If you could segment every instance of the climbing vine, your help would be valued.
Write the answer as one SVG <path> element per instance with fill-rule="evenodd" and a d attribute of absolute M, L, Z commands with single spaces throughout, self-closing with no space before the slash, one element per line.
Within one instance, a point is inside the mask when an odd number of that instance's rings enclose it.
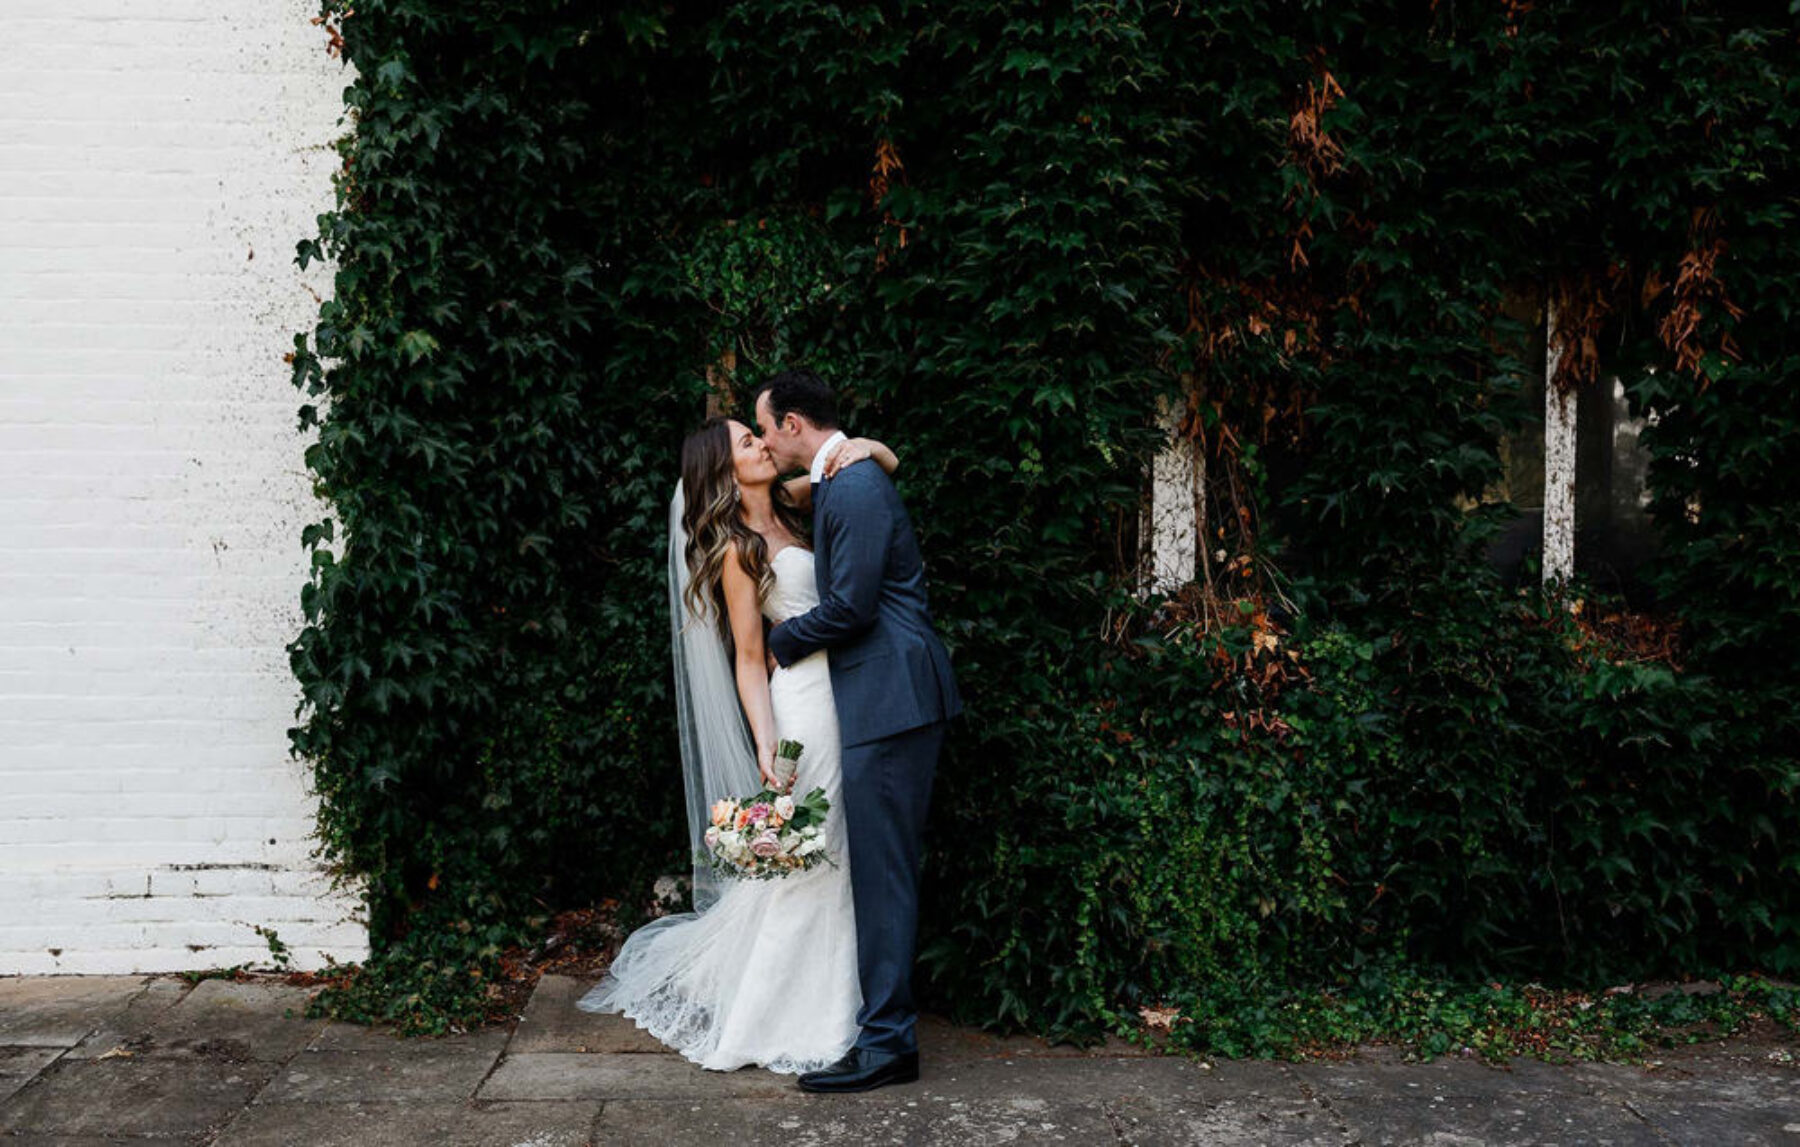
<path fill-rule="evenodd" d="M 1085 1039 L 1173 1013 L 1190 1042 L 1241 1046 L 1244 1015 L 1274 1015 L 1285 993 L 1422 975 L 1564 978 L 1800 969 L 1800 769 L 1793 752 L 1800 640 L 1800 420 L 1795 404 L 1800 37 L 1773 9 L 1721 4 L 916 3 L 573 4 L 558 0 L 324 0 L 317 20 L 350 74 L 336 205 L 297 254 L 335 264 L 336 288 L 291 355 L 309 468 L 329 509 L 302 532 L 314 560 L 290 661 L 305 698 L 290 738 L 318 786 L 323 853 L 368 894 L 375 957 L 321 1006 L 437 1027 L 480 1011 L 500 953 L 556 910 L 612 899 L 641 914 L 654 876 L 683 866 L 663 579 L 666 512 L 680 439 L 710 405 L 732 411 L 774 369 L 809 364 L 842 390 L 853 428 L 891 441 L 930 567 L 934 607 L 970 704 L 942 765 L 928 849 L 920 982 L 929 1002 L 967 1020 Z M 1541 417 L 1526 301 L 1559 307 L 1562 388 L 1618 376 L 1646 427 L 1651 510 L 1664 546 L 1642 601 L 1509 584 L 1482 550 L 1516 507 L 1491 499 L 1504 440 Z M 1178 594 L 1141 596 L 1137 523 L 1165 406 L 1204 460 L 1201 577 Z"/>

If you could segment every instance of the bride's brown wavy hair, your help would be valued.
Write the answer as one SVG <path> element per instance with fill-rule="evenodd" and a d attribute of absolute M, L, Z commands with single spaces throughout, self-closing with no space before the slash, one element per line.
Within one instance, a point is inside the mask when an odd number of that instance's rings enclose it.
<path fill-rule="evenodd" d="M 698 618 L 710 612 L 716 617 L 729 649 L 733 643 L 722 590 L 723 565 L 734 546 L 741 568 L 757 583 L 759 599 L 765 599 L 775 583 L 766 540 L 742 521 L 735 477 L 728 418 L 717 416 L 709 418 L 684 441 L 681 452 L 681 470 L 684 498 L 683 525 L 688 538 L 685 555 L 690 577 L 684 596 L 690 614 Z M 808 537 L 803 516 L 778 481 L 771 490 L 775 515 L 802 542 Z"/>

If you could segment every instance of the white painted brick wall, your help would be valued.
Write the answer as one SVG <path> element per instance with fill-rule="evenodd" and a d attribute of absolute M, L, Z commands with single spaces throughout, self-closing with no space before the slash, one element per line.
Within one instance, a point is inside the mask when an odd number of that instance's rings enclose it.
<path fill-rule="evenodd" d="M 299 530 L 323 511 L 313 503 L 284 355 L 330 286 L 328 268 L 296 268 L 292 250 L 329 207 L 342 95 L 353 75 L 327 54 L 312 0 L 7 0 L 0 49 L 0 973 L 166 971 L 270 960 L 258 926 L 274 929 L 300 968 L 367 955 L 354 897 L 331 891 L 312 854 L 313 808 L 304 767 L 286 754 L 298 696 L 282 650 L 304 624 L 297 599 L 308 568 Z"/>

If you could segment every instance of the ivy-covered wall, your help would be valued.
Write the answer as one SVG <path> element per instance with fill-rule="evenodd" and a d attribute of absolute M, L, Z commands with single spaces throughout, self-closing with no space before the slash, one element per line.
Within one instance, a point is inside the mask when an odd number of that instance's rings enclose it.
<path fill-rule="evenodd" d="M 1800 39 L 1770 6 L 1532 3 L 816 4 L 590 5 L 544 0 L 326 0 L 325 27 L 356 67 L 337 208 L 298 254 L 337 261 L 337 289 L 292 360 L 320 440 L 306 458 L 333 510 L 305 536 L 318 549 L 292 662 L 308 702 L 293 748 L 315 766 L 329 854 L 370 883 L 377 955 L 344 1007 L 425 1019 L 475 1008 L 497 952 L 550 910 L 611 898 L 642 906 L 653 876 L 682 866 L 662 584 L 665 510 L 679 441 L 710 399 L 732 406 L 777 368 L 811 364 L 844 391 L 855 429 L 890 441 L 931 568 L 935 608 L 969 700 L 935 793 L 920 966 L 927 1000 L 961 1018 L 1080 1038 L 1132 1025 L 1141 1006 L 1179 1009 L 1189 1041 L 1226 1047 L 1301 987 L 1370 982 L 1371 968 L 1567 979 L 1721 969 L 1800 971 L 1795 665 L 1800 664 L 1800 429 L 1794 397 Z M 1540 419 L 1520 306 L 1558 305 L 1563 389 L 1619 375 L 1642 413 L 1661 549 L 1649 601 L 1608 601 L 1586 586 L 1508 589 L 1481 556 L 1512 507 L 1490 499 L 1503 436 Z M 1138 598 L 1138 519 L 1160 398 L 1174 402 L 1205 461 L 1205 577 L 1173 597 Z"/>

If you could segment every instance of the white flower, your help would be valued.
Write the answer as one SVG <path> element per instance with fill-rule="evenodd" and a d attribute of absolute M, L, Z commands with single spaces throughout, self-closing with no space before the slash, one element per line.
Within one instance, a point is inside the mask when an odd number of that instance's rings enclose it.
<path fill-rule="evenodd" d="M 784 821 L 792 818 L 795 811 L 795 803 L 791 795 L 782 795 L 777 798 L 774 803 L 775 810 Z"/>
<path fill-rule="evenodd" d="M 704 835 L 704 842 L 707 848 L 712 849 L 716 848 L 721 836 L 721 830 L 716 826 L 709 826 Z"/>

